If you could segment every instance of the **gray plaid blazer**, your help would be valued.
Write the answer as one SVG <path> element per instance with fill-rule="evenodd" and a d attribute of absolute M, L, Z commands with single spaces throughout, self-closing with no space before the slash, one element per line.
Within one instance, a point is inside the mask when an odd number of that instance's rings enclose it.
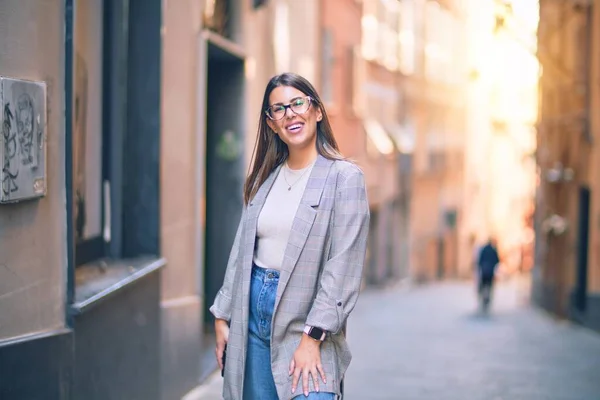
<path fill-rule="evenodd" d="M 359 294 L 369 228 L 369 209 L 363 173 L 355 164 L 347 161 L 332 161 L 318 155 L 295 217 L 281 268 L 272 325 L 271 365 L 279 399 L 286 400 L 302 394 L 302 386 L 298 387 L 296 394 L 291 394 L 292 377 L 288 376 L 289 364 L 300 341 L 305 324 L 322 328 L 329 333 L 321 348 L 321 358 L 328 384 L 320 383 L 320 391 L 340 394 L 340 383 L 351 360 L 351 355 L 344 334 L 346 319 L 355 306 Z M 230 321 L 230 331 L 227 349 L 223 394 L 225 400 L 242 400 L 248 326 L 250 283 L 258 217 L 280 166 L 267 179 L 243 212 L 229 259 L 223 284 L 210 310 L 214 317 Z"/>

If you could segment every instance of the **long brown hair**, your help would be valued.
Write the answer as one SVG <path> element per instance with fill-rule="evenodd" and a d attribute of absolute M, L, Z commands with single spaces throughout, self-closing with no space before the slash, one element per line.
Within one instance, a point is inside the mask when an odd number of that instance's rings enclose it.
<path fill-rule="evenodd" d="M 250 169 L 244 185 L 244 202 L 246 206 L 254 196 L 273 170 L 287 159 L 289 152 L 287 145 L 271 130 L 267 123 L 265 111 L 269 106 L 270 93 L 277 87 L 282 86 L 294 87 L 311 98 L 311 107 L 318 107 L 322 114 L 322 120 L 317 123 L 316 142 L 317 152 L 322 156 L 328 159 L 335 160 L 343 159 L 334 136 L 327 114 L 320 97 L 311 83 L 302 76 L 292 73 L 285 73 L 275 76 L 268 82 L 264 94 L 260 113 L 257 138 L 254 147 Z"/>

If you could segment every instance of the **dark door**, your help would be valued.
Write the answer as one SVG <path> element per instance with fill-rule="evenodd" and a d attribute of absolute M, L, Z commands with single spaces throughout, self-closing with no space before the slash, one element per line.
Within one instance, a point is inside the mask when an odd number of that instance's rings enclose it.
<path fill-rule="evenodd" d="M 585 311 L 586 305 L 587 290 L 588 270 L 589 229 L 590 188 L 584 187 L 580 187 L 579 192 L 579 205 L 577 249 L 576 258 L 577 272 L 575 294 L 575 307 L 580 311 Z"/>
<path fill-rule="evenodd" d="M 445 249 L 445 244 L 444 237 L 440 235 L 437 239 L 437 278 L 441 280 L 445 277 L 444 271 Z"/>
<path fill-rule="evenodd" d="M 227 263 L 243 208 L 242 191 L 245 176 L 244 157 L 244 60 L 209 42 L 208 47 L 206 169 L 206 205 L 204 289 L 205 295 L 205 320 L 211 328 L 212 316 L 208 310 L 223 282 Z"/>

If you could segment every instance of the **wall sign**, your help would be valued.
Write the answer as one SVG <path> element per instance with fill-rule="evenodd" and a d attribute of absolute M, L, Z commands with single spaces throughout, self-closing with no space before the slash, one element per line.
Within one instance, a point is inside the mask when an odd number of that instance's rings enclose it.
<path fill-rule="evenodd" d="M 15 202 L 42 197 L 46 194 L 46 84 L 42 82 L 37 82 L 0 77 L 0 104 L 1 108 L 0 117 L 0 180 L 1 184 L 0 195 L 0 204 Z"/>

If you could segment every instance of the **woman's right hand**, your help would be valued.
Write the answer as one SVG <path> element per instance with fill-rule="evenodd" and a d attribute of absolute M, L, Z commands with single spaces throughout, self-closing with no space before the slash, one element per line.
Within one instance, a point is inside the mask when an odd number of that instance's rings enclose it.
<path fill-rule="evenodd" d="M 215 322 L 216 346 L 215 352 L 218 364 L 221 370 L 223 369 L 223 353 L 226 345 L 228 341 L 229 333 L 229 326 L 226 320 L 216 319 Z"/>

